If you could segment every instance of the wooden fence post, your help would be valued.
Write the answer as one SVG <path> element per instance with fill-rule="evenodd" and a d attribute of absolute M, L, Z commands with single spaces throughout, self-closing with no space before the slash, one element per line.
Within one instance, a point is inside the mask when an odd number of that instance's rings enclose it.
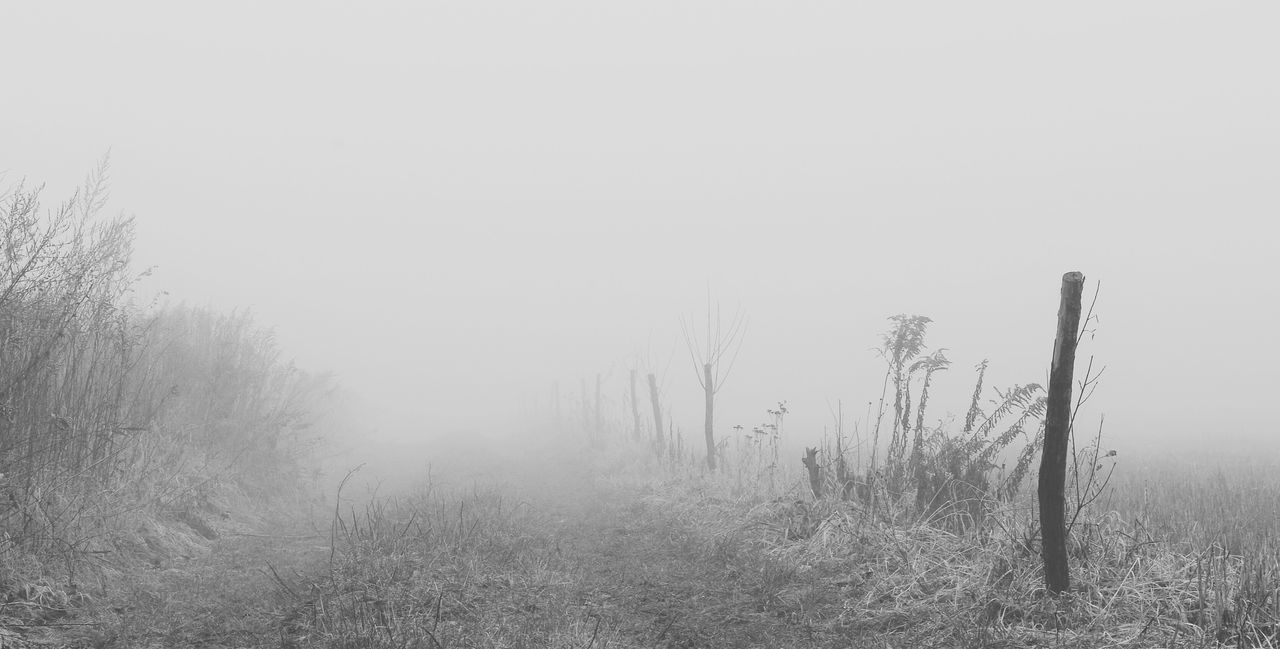
<path fill-rule="evenodd" d="M 595 390 L 594 425 L 596 432 L 596 436 L 602 438 L 603 436 L 603 425 L 601 405 L 602 377 L 598 372 L 596 376 Z"/>
<path fill-rule="evenodd" d="M 809 478 L 811 489 L 814 495 L 815 499 L 821 500 L 824 496 L 823 481 L 819 464 L 816 458 L 819 451 L 817 448 L 807 447 L 805 450 L 805 454 L 802 458 L 802 463 L 807 470 Z"/>
<path fill-rule="evenodd" d="M 649 386 L 650 396 L 655 426 L 655 435 L 654 442 L 660 450 L 663 443 L 663 423 L 658 390 L 655 374 L 649 373 L 647 377 Z"/>
<path fill-rule="evenodd" d="M 1038 492 L 1046 589 L 1053 594 L 1062 593 L 1069 588 L 1070 583 L 1066 542 L 1065 511 L 1065 484 L 1070 434 L 1073 373 L 1081 313 L 1081 305 L 1084 277 L 1080 272 L 1068 272 L 1062 278 L 1060 306 L 1049 381 L 1045 419 L 1045 436 L 1039 475 Z"/>
<path fill-rule="evenodd" d="M 637 376 L 637 372 L 634 368 L 629 371 L 630 387 L 630 395 L 631 409 L 633 417 L 633 437 L 637 442 L 642 438 L 640 417 L 638 409 L 636 388 Z"/>
<path fill-rule="evenodd" d="M 561 401 L 560 397 L 559 380 L 553 382 L 552 391 L 552 409 L 555 422 L 557 429 L 561 428 L 563 424 L 561 412 Z"/>
<path fill-rule="evenodd" d="M 590 406 L 587 379 L 583 376 L 581 379 L 581 421 L 582 429 L 587 433 L 589 438 L 594 438 L 594 431 L 591 431 L 591 425 Z"/>

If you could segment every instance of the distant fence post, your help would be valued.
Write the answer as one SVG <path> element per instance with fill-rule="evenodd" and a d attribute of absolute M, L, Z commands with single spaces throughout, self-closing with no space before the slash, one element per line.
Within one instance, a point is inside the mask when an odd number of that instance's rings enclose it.
<path fill-rule="evenodd" d="M 1045 422 L 1045 433 L 1038 485 L 1038 493 L 1046 587 L 1050 593 L 1062 593 L 1069 588 L 1070 582 L 1066 542 L 1065 511 L 1065 486 L 1067 457 L 1069 445 L 1073 374 L 1081 312 L 1081 304 L 1084 276 L 1081 272 L 1068 272 L 1062 278 L 1060 306 L 1049 381 Z"/>
<path fill-rule="evenodd" d="M 655 374 L 649 373 L 647 376 L 655 428 L 654 442 L 660 450 L 663 445 L 663 422 L 659 398 L 659 393 Z"/>
<path fill-rule="evenodd" d="M 559 380 L 553 382 L 552 391 L 552 406 L 554 419 L 557 429 L 561 428 L 563 426 L 561 410 L 561 401 L 560 397 Z"/>
<path fill-rule="evenodd" d="M 824 496 L 823 483 L 820 466 L 816 458 L 819 451 L 817 448 L 807 447 L 805 450 L 805 454 L 802 458 L 802 463 L 807 470 L 811 489 L 815 499 L 821 500 Z"/>
<path fill-rule="evenodd" d="M 601 404 L 602 379 L 601 374 L 597 373 L 595 384 L 595 393 L 594 422 L 595 434 L 597 438 L 603 438 L 603 425 Z"/>
<path fill-rule="evenodd" d="M 594 434 L 591 430 L 591 422 L 590 407 L 587 379 L 584 377 L 581 378 L 581 421 L 582 429 L 587 432 L 589 438 L 593 438 Z"/>
<path fill-rule="evenodd" d="M 637 441 L 641 440 L 642 436 L 641 429 L 641 421 L 638 408 L 636 387 L 637 379 L 637 372 L 634 368 L 629 371 L 630 387 L 630 402 L 633 419 L 633 438 Z"/>

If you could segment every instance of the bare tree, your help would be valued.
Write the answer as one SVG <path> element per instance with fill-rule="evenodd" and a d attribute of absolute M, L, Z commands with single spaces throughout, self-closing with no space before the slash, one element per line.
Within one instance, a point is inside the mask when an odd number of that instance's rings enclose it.
<path fill-rule="evenodd" d="M 725 326 L 721 318 L 718 303 L 713 307 L 709 292 L 708 297 L 704 337 L 700 341 L 691 320 L 682 320 L 682 330 L 690 357 L 705 397 L 705 412 L 704 431 L 707 453 L 707 465 L 712 470 L 716 469 L 716 449 L 713 429 L 714 413 L 714 396 L 723 385 L 734 365 L 744 337 L 747 317 L 740 311 L 736 312 Z"/>

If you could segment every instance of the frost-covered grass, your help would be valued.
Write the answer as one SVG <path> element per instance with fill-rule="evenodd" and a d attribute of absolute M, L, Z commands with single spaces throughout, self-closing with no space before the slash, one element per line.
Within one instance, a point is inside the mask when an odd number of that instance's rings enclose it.
<path fill-rule="evenodd" d="M 560 463 L 533 482 L 455 493 L 425 493 L 346 512 L 339 523 L 332 573 L 298 603 L 285 628 L 296 646 L 729 647 L 852 646 L 1063 647 L 1270 646 L 1275 621 L 1276 556 L 1262 529 L 1275 521 L 1262 517 L 1265 471 L 1198 480 L 1173 469 L 1148 475 L 1147 502 L 1123 473 L 1075 525 L 1071 550 L 1073 588 L 1061 597 L 1050 597 L 1043 589 L 1034 511 L 1017 503 L 993 503 L 983 524 L 962 531 L 910 516 L 887 516 L 853 500 L 815 499 L 794 473 L 772 494 L 741 491 L 731 471 L 708 476 L 695 461 L 674 467 L 635 448 L 559 457 Z M 1176 485 L 1194 485 L 1172 499 L 1196 495 L 1210 502 L 1160 518 L 1149 494 L 1170 494 Z M 1201 533 L 1214 526 L 1237 532 L 1233 548 Z"/>

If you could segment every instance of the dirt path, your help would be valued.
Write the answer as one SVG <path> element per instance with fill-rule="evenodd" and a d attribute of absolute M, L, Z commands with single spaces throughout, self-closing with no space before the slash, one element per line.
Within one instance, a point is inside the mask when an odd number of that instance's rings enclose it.
<path fill-rule="evenodd" d="M 344 504 L 331 549 L 329 532 L 291 535 L 273 527 L 227 532 L 196 556 L 169 556 L 159 564 L 128 572 L 112 584 L 126 595 L 60 622 L 57 634 L 0 628 L 0 646 L 157 647 L 282 647 L 436 649 L 495 647 L 518 649 L 706 649 L 961 646 L 1092 646 L 1145 629 L 1155 612 L 1115 619 L 1110 627 L 1092 626 L 1103 600 L 1109 607 L 1124 592 L 1121 585 L 1104 600 L 1101 591 L 1060 599 L 1033 597 L 1026 584 L 1039 585 L 1035 564 L 925 526 L 903 529 L 866 523 L 848 503 L 773 501 L 751 505 L 719 499 L 694 476 L 668 485 L 639 476 L 626 480 L 584 475 L 583 465 L 567 454 L 558 460 L 534 457 L 514 470 L 418 495 L 366 503 L 355 497 Z M 1106 569 L 1133 571 L 1127 557 Z"/>
<path fill-rule="evenodd" d="M 31 644 L 45 646 L 120 647 L 422 647 L 635 648 L 845 647 L 858 644 L 837 622 L 846 615 L 838 571 L 813 570 L 773 556 L 764 540 L 778 532 L 742 520 L 742 509 L 711 501 L 698 503 L 682 492 L 678 500 L 563 471 L 531 481 L 508 476 L 507 484 L 366 509 L 342 525 L 333 572 L 328 561 L 329 537 L 304 528 L 227 530 L 199 556 L 181 557 L 119 578 L 119 595 L 108 610 L 86 611 L 78 622 L 111 621 L 63 629 Z"/>
<path fill-rule="evenodd" d="M 830 575 L 802 574 L 766 553 L 740 519 L 727 524 L 696 516 L 697 509 L 681 511 L 659 497 L 630 494 L 621 490 L 596 487 L 593 497 L 569 510 L 554 531 L 577 583 L 573 601 L 624 645 L 642 647 L 810 647 L 849 646 L 850 638 L 829 622 L 843 614 L 839 580 Z"/>

